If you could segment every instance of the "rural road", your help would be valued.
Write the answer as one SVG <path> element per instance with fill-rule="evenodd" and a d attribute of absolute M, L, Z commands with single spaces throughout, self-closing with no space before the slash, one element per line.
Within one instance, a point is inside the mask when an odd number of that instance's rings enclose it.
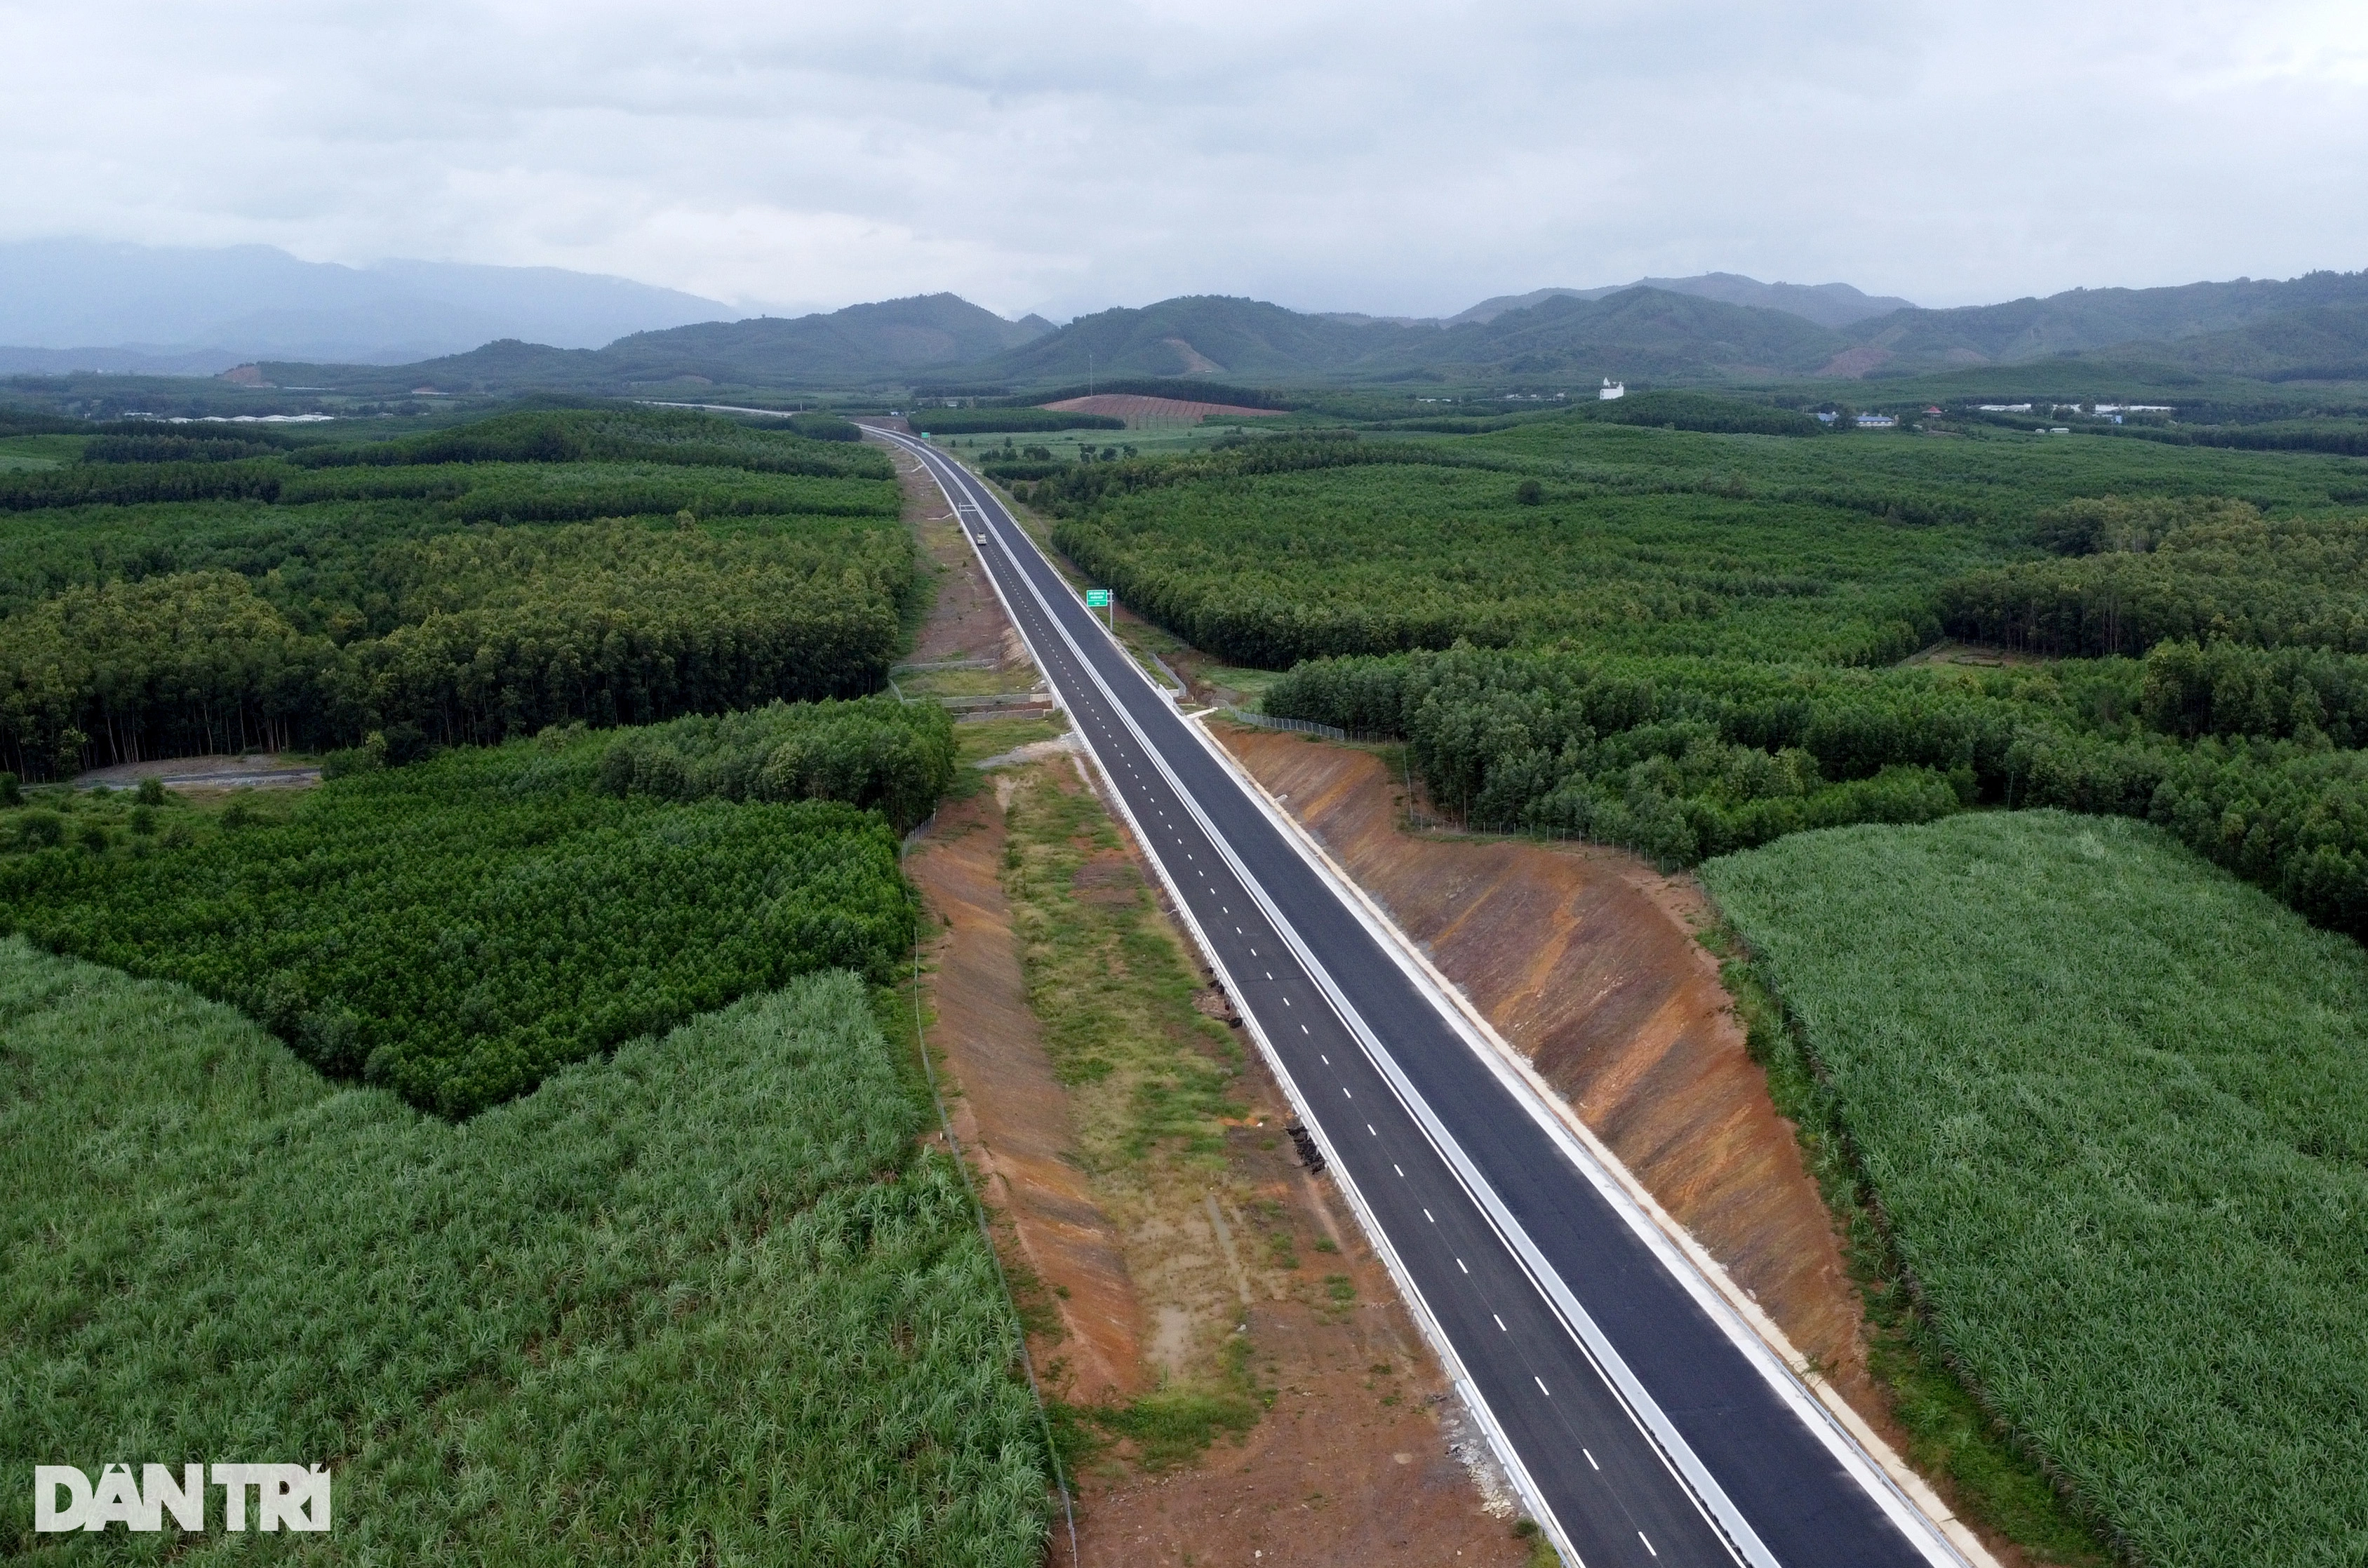
<path fill-rule="evenodd" d="M 1112 640 L 983 482 L 922 441 L 873 428 L 923 462 L 964 522 L 1008 608 L 1245 1021 L 1257 1036 L 1427 1329 L 1566 1562 L 1591 1567 L 1729 1563 L 1821 1568 L 1963 1562 L 1739 1322 L 1436 989 L 1413 961 Z"/>

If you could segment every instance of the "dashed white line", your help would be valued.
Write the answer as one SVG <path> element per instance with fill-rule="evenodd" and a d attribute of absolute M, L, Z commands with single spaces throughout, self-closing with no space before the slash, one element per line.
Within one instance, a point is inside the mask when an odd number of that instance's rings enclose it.
<path fill-rule="evenodd" d="M 1428 1209 L 1424 1207 L 1423 1211 L 1427 1221 L 1432 1223 L 1436 1223 L 1435 1218 Z"/>
<path fill-rule="evenodd" d="M 1378 1138 L 1378 1132 L 1370 1122 L 1368 1126 L 1369 1134 Z"/>
<path fill-rule="evenodd" d="M 1600 1471 L 1601 1467 L 1594 1459 L 1590 1450 L 1582 1447 L 1582 1452 L 1589 1463 L 1591 1468 Z"/>
<path fill-rule="evenodd" d="M 1547 1397 L 1551 1397 L 1550 1390 L 1543 1383 L 1542 1378 L 1538 1378 L 1533 1373 L 1533 1380 L 1541 1389 L 1542 1393 Z"/>
<path fill-rule="evenodd" d="M 1345 1085 L 1343 1086 L 1344 1096 L 1353 1098 L 1353 1095 L 1351 1090 Z"/>
<path fill-rule="evenodd" d="M 1645 1544 L 1648 1553 L 1656 1558 L 1657 1551 L 1654 1549 L 1648 1538 L 1645 1536 L 1644 1531 L 1638 1530 L 1640 1540 Z"/>
<path fill-rule="evenodd" d="M 1500 1316 L 1492 1312 L 1492 1319 L 1496 1321 L 1501 1332 L 1510 1333 L 1504 1324 Z"/>
<path fill-rule="evenodd" d="M 1468 1267 L 1460 1256 L 1456 1258 L 1459 1267 L 1467 1277 L 1470 1273 Z"/>
<path fill-rule="evenodd" d="M 1393 1168 L 1401 1178 L 1404 1179 L 1405 1174 L 1402 1168 L 1394 1163 Z"/>

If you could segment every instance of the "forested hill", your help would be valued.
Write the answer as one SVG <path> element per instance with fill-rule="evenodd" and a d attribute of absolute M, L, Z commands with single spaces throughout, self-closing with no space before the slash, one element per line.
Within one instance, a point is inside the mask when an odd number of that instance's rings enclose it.
<path fill-rule="evenodd" d="M 598 393 L 675 381 L 763 387 L 857 385 L 920 369 L 962 365 L 1014 347 L 1053 329 L 1039 316 L 1010 322 L 949 292 L 853 306 L 827 314 L 707 323 L 632 335 L 596 350 L 565 350 L 511 339 L 490 343 L 468 353 L 398 367 L 266 363 L 259 367 L 265 380 L 279 385 L 317 387 L 362 394 L 400 395 L 423 386 L 450 393 L 544 389 Z"/>
<path fill-rule="evenodd" d="M 1798 310 L 1710 297 L 1691 278 L 1683 291 L 1641 285 L 1609 292 L 1555 290 L 1491 301 L 1445 324 L 1305 313 L 1256 300 L 1204 294 L 1092 313 L 1057 329 L 1036 316 L 1012 322 L 948 293 L 854 306 L 829 314 L 711 323 L 633 335 L 597 350 L 567 350 L 506 339 L 458 356 L 395 368 L 266 363 L 262 376 L 274 385 L 373 396 L 502 393 L 538 389 L 609 395 L 710 397 L 709 390 L 904 389 L 918 380 L 1028 389 L 1110 378 L 1201 378 L 1265 384 L 1549 381 L 1567 386 L 1602 377 L 1672 383 L 1804 377 L 1884 378 L 2072 357 L 2093 363 L 2276 381 L 2368 377 L 2368 273 L 2320 272 L 2283 282 L 2243 280 L 2148 290 L 2086 290 L 1996 305 L 1947 310 L 1911 308 L 1829 327 Z"/>
<path fill-rule="evenodd" d="M 2000 363 L 2189 339 L 2245 327 L 2293 312 L 2335 306 L 2368 305 L 2368 272 L 2318 271 L 2287 281 L 2244 279 L 2162 288 L 2081 290 L 1988 306 L 1901 311 L 1847 327 L 1846 335 L 1876 353 L 1868 358 L 1888 369 Z M 2230 362 L 2200 367 L 2247 374 Z M 2135 355 L 2119 351 L 2093 357 L 2125 358 Z"/>
<path fill-rule="evenodd" d="M 1091 369 L 1109 374 L 1136 376 L 1219 375 L 1271 379 L 1294 376 L 1354 381 L 1530 376 L 1583 380 L 1601 375 L 1699 379 L 1738 370 L 1812 372 L 1851 346 L 1849 340 L 1794 314 L 1639 287 L 1592 301 L 1561 295 L 1458 326 L 1347 322 L 1293 312 L 1268 303 L 1213 296 L 1172 300 L 1141 309 L 1103 312 L 976 367 L 979 376 L 1022 384 L 1082 380 Z"/>

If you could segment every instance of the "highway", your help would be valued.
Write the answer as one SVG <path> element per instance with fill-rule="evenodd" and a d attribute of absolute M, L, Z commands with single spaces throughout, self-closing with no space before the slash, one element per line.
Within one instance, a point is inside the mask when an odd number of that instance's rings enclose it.
<path fill-rule="evenodd" d="M 1008 609 L 1212 967 L 1327 1159 L 1329 1167 L 1565 1561 L 1600 1568 L 1634 1563 L 1874 1568 L 1963 1562 L 1644 1217 L 1400 948 L 1110 636 L 983 482 L 922 441 L 873 428 L 923 461 L 962 518 Z"/>

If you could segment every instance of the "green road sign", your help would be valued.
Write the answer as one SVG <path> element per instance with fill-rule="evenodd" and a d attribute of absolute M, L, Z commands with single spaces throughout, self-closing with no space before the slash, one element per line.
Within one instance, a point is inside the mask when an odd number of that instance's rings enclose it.
<path fill-rule="evenodd" d="M 1110 604 L 1111 597 L 1110 590 L 1104 588 L 1087 588 L 1085 593 L 1086 602 L 1088 608 L 1108 608 Z"/>

